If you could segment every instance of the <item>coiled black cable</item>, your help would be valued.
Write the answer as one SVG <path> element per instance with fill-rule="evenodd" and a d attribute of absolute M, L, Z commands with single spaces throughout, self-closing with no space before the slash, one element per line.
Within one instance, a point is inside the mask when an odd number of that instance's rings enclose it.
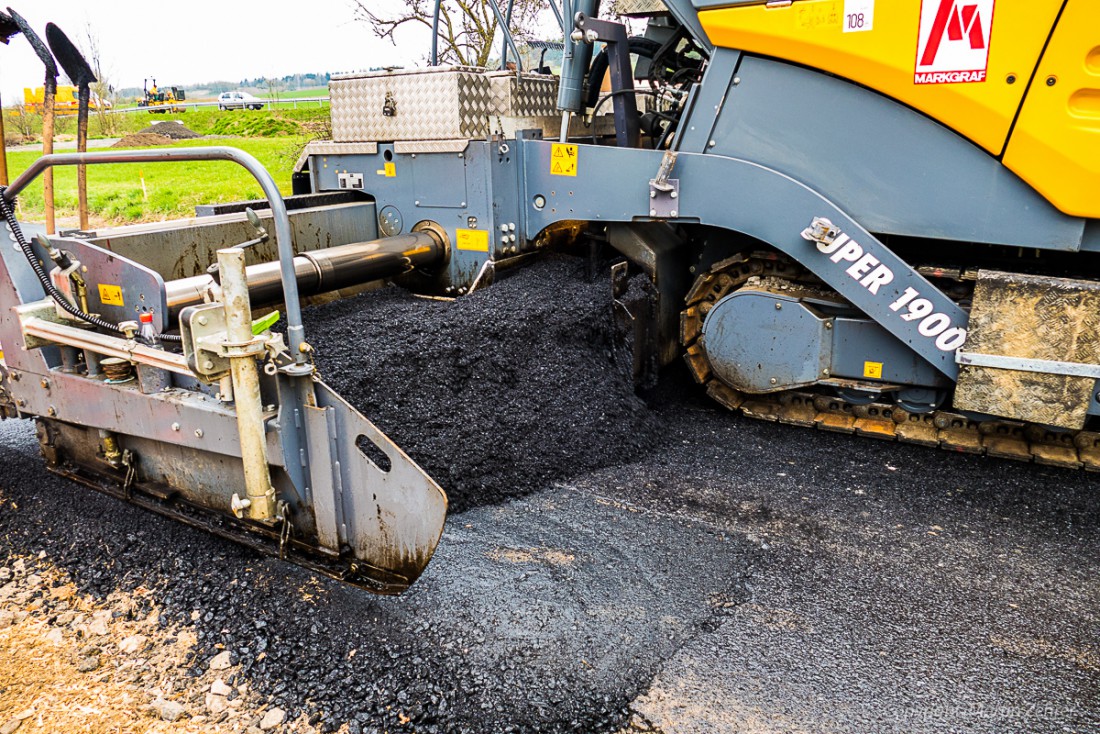
<path fill-rule="evenodd" d="M 120 326 L 83 311 L 73 304 L 54 286 L 25 237 L 16 219 L 11 205 L 5 196 L 6 186 L 0 186 L 0 215 L 9 226 L 18 245 L 46 293 L 70 315 L 105 330 L 121 334 L 126 334 Z M 183 342 L 179 335 L 160 334 L 158 336 L 162 341 Z"/>

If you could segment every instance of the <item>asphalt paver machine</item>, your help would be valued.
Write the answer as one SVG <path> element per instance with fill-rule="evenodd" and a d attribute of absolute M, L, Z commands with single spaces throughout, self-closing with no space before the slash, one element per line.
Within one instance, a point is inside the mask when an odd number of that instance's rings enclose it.
<path fill-rule="evenodd" d="M 310 142 L 296 167 L 291 209 L 253 158 L 227 147 L 46 156 L 3 191 L 0 260 L 0 342 L 4 346 L 3 404 L 9 416 L 34 416 L 50 468 L 117 495 L 384 593 L 403 590 L 421 573 L 439 539 L 447 506 L 442 490 L 366 419 L 316 377 L 300 316 L 299 297 L 398 275 L 419 292 L 458 298 L 491 284 L 497 272 L 560 242 L 590 242 L 622 256 L 611 277 L 618 295 L 637 272 L 648 275 L 648 299 L 617 302 L 621 318 L 635 331 L 635 376 L 649 382 L 672 361 L 685 358 L 700 387 L 726 407 L 767 420 L 1068 467 L 1100 469 L 1100 333 L 1100 42 L 1095 5 L 1087 0 L 623 0 L 613 10 L 645 30 L 634 36 L 594 0 L 567 0 L 562 9 L 565 60 L 560 77 L 526 71 L 509 33 L 499 70 L 446 66 L 342 76 L 331 81 L 332 140 Z M 46 237 L 14 219 L 14 197 L 50 166 L 196 158 L 235 161 L 256 176 L 268 198 L 262 216 L 237 212 L 175 223 Z M 286 336 L 272 332 L 253 310 L 283 304 Z"/>

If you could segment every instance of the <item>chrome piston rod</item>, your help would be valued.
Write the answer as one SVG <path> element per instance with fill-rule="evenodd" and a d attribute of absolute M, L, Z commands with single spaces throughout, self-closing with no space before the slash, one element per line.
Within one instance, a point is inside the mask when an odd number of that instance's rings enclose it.
<path fill-rule="evenodd" d="M 311 251 L 293 257 L 293 267 L 300 296 L 309 296 L 398 275 L 420 268 L 427 268 L 443 263 L 447 254 L 446 246 L 436 234 L 425 230 L 376 240 Z M 252 308 L 275 305 L 283 301 L 279 262 L 267 262 L 246 268 L 246 279 Z M 203 295 L 214 282 L 213 276 L 204 274 L 165 283 L 170 319 L 175 320 L 184 308 L 203 303 Z"/>

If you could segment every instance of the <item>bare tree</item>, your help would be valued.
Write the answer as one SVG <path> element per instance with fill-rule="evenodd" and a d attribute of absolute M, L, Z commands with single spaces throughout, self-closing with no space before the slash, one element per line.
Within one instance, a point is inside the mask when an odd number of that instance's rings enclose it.
<path fill-rule="evenodd" d="M 499 47 L 493 42 L 498 36 L 498 21 L 492 5 L 498 0 L 442 0 L 439 21 L 439 62 L 485 67 Z M 435 0 L 412 0 L 402 3 L 380 3 L 376 0 L 352 0 L 356 19 L 368 23 L 375 35 L 396 44 L 395 32 L 404 27 L 417 26 L 432 27 Z M 540 13 L 546 9 L 546 4 L 537 0 L 514 0 L 510 27 L 518 45 L 534 36 Z M 501 15 L 506 15 L 508 2 L 500 0 Z"/>
<path fill-rule="evenodd" d="M 21 142 L 32 138 L 35 134 L 39 125 L 39 120 L 40 116 L 23 104 L 19 104 L 10 108 L 8 120 L 22 138 Z"/>
<path fill-rule="evenodd" d="M 95 106 L 96 118 L 102 135 L 112 138 L 117 132 L 118 123 L 117 115 L 113 114 L 107 109 L 108 105 L 112 108 L 117 101 L 113 86 L 110 83 L 110 73 L 104 66 L 99 39 L 92 26 L 89 24 L 84 27 L 83 50 L 97 80 L 90 87 L 94 97 L 99 99 Z"/>
<path fill-rule="evenodd" d="M 274 77 L 269 77 L 264 80 L 267 90 L 272 109 L 276 108 L 280 100 L 280 93 L 285 88 L 285 84 L 282 79 Z"/>

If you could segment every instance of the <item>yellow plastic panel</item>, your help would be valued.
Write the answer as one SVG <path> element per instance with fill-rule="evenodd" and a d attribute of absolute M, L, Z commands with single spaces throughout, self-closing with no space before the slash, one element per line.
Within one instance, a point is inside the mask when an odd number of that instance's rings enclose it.
<path fill-rule="evenodd" d="M 790 6 L 770 8 L 760 4 L 700 12 L 701 23 L 715 45 L 792 61 L 850 79 L 914 107 L 970 139 L 994 155 L 1001 155 L 1030 77 L 1056 19 L 1063 0 L 922 0 L 892 0 L 795 0 Z M 862 27 L 859 22 L 857 11 L 863 14 Z"/>
<path fill-rule="evenodd" d="M 1069 0 L 1036 74 L 1008 146 L 1004 163 L 1041 193 L 1064 213 L 1100 219 L 1100 11 L 1095 0 Z"/>

